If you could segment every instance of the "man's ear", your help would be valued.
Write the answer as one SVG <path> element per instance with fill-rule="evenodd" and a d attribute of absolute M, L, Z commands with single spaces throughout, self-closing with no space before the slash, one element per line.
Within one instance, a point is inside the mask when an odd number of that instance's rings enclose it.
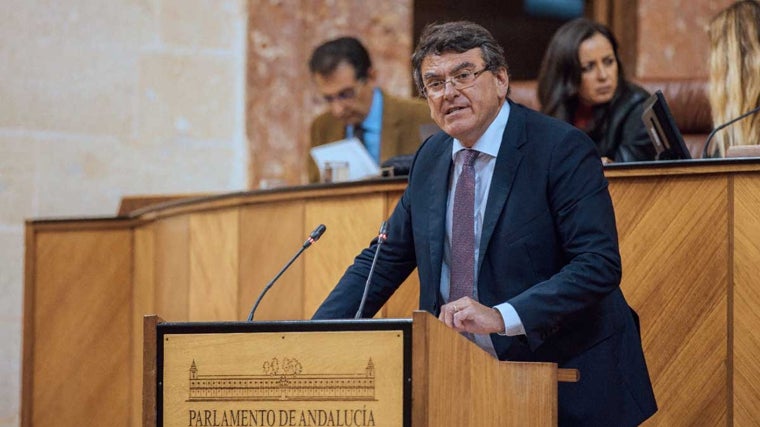
<path fill-rule="evenodd" d="M 506 69 L 502 67 L 494 72 L 497 79 L 499 90 L 498 96 L 499 95 L 501 99 L 506 98 L 509 87 L 509 77 L 508 73 Z"/>

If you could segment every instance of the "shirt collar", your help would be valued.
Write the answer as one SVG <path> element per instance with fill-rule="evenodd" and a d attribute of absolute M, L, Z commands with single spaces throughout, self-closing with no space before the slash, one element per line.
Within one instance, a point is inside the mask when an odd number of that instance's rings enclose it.
<path fill-rule="evenodd" d="M 497 116 L 489 126 L 484 133 L 471 148 L 495 158 L 499 151 L 503 136 L 508 120 L 510 112 L 510 106 L 509 102 L 505 100 Z M 452 159 L 454 159 L 457 152 L 465 148 L 458 139 L 454 138 L 452 146 Z"/>
<path fill-rule="evenodd" d="M 378 132 L 382 129 L 382 124 L 383 96 L 381 90 L 377 87 L 373 89 L 373 96 L 371 105 L 366 118 L 362 123 L 362 127 L 366 130 Z"/>

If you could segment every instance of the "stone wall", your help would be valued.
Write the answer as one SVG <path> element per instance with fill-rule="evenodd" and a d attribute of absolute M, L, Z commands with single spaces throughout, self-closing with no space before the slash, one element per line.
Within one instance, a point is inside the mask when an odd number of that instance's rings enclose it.
<path fill-rule="evenodd" d="M 708 71 L 709 41 L 707 35 L 707 26 L 712 16 L 734 2 L 731 0 L 638 0 L 638 32 L 636 77 L 707 77 Z"/>
<path fill-rule="evenodd" d="M 23 220 L 44 217 L 115 215 L 123 195 L 237 191 L 247 187 L 247 153 L 244 102 L 247 8 L 246 0 L 47 0 L 25 1 L 0 0 L 3 23 L 0 27 L 0 239 L 0 419 L 0 426 L 18 426 L 19 414 L 23 271 Z"/>

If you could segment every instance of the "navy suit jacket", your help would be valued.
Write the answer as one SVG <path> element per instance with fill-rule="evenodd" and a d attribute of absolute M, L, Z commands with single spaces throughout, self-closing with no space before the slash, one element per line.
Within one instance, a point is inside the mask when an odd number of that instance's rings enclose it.
<path fill-rule="evenodd" d="M 490 335 L 500 360 L 557 362 L 560 367 L 580 369 L 580 382 L 559 384 L 559 425 L 608 426 L 638 425 L 657 410 L 634 318 L 620 288 L 621 267 L 614 213 L 601 163 L 592 141 L 576 128 L 513 103 L 496 162 L 483 222 L 477 285 L 480 302 L 490 307 L 508 301 L 519 314 L 527 335 L 514 337 Z M 443 301 L 439 290 L 445 231 L 446 207 L 452 158 L 452 138 L 441 131 L 428 139 L 418 150 L 410 173 L 408 186 L 388 221 L 387 239 L 380 252 L 365 308 L 365 316 L 376 313 L 416 266 L 420 278 L 420 308 L 438 316 Z M 313 318 L 351 318 L 357 311 L 376 245 L 376 240 L 358 256 Z"/>

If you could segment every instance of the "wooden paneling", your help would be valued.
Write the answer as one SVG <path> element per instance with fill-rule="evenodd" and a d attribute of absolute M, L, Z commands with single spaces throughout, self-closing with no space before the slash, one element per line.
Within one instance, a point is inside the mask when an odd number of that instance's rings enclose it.
<path fill-rule="evenodd" d="M 189 320 L 190 258 L 189 215 L 164 218 L 155 224 L 155 305 L 155 309 L 162 317 L 176 321 Z"/>
<path fill-rule="evenodd" d="M 399 288 L 385 305 L 381 311 L 382 316 L 388 318 L 408 318 L 412 316 L 413 311 L 418 309 L 419 305 L 419 278 L 416 268 L 409 277 Z M 401 197 L 401 192 L 392 192 L 388 194 L 386 205 L 387 207 L 387 217 L 389 217 Z"/>
<path fill-rule="evenodd" d="M 312 253 L 304 258 L 305 280 L 308 284 L 304 292 L 303 311 L 307 318 L 311 317 L 321 303 L 333 288 L 355 257 L 377 234 L 381 223 L 385 218 L 385 199 L 383 194 L 368 194 L 363 196 L 347 197 L 328 197 L 310 201 L 305 208 L 304 228 L 309 229 L 321 223 L 326 224 L 327 230 Z"/>
<path fill-rule="evenodd" d="M 238 224 L 239 214 L 238 209 L 227 209 L 219 211 L 205 212 L 190 215 L 190 259 L 189 318 L 195 321 L 212 321 L 231 320 L 238 307 L 238 246 L 239 228 Z"/>
<path fill-rule="evenodd" d="M 239 245 L 240 244 L 239 304 L 236 319 L 246 319 L 257 298 L 269 281 L 273 279 L 278 272 L 299 250 L 313 228 L 305 229 L 303 222 L 303 202 L 299 200 L 248 205 L 241 208 Z M 304 276 L 304 258 L 312 255 L 304 253 L 283 274 L 264 296 L 255 314 L 255 320 L 293 320 L 305 318 L 302 303 L 304 286 L 309 286 L 310 278 Z M 306 251 L 321 251 L 322 241 L 318 241 L 314 247 Z"/>
<path fill-rule="evenodd" d="M 760 345 L 760 183 L 755 175 L 738 175 L 734 182 L 734 229 L 733 276 L 734 283 L 733 314 L 733 365 L 734 371 L 733 386 L 734 425 L 755 425 L 760 419 Z"/>
<path fill-rule="evenodd" d="M 498 362 L 486 352 L 474 346 L 463 336 L 455 333 L 427 312 L 414 312 L 412 388 L 413 426 L 557 426 L 557 374 L 556 363 L 512 363 Z"/>
<path fill-rule="evenodd" d="M 29 426 L 76 426 L 87 420 L 93 424 L 110 424 L 114 422 L 124 425 L 129 421 L 130 409 L 128 404 L 100 404 L 100 402 L 129 402 L 131 390 L 130 372 L 131 356 L 130 350 L 131 322 L 131 234 L 129 230 L 85 230 L 87 231 L 42 232 L 37 234 L 34 242 L 36 254 L 35 281 L 41 285 L 36 287 L 32 313 L 26 312 L 25 316 L 33 316 L 35 328 L 33 343 L 32 400 L 31 419 L 25 421 Z"/>
<path fill-rule="evenodd" d="M 611 179 L 610 186 L 618 222 L 623 272 L 622 288 L 629 302 L 639 314 L 643 328 L 642 342 L 660 410 L 646 425 L 672 425 L 675 421 L 693 425 L 707 419 L 725 424 L 724 408 L 728 393 L 726 381 L 728 266 L 728 230 L 727 177 L 717 175 L 713 177 L 648 177 Z"/>

